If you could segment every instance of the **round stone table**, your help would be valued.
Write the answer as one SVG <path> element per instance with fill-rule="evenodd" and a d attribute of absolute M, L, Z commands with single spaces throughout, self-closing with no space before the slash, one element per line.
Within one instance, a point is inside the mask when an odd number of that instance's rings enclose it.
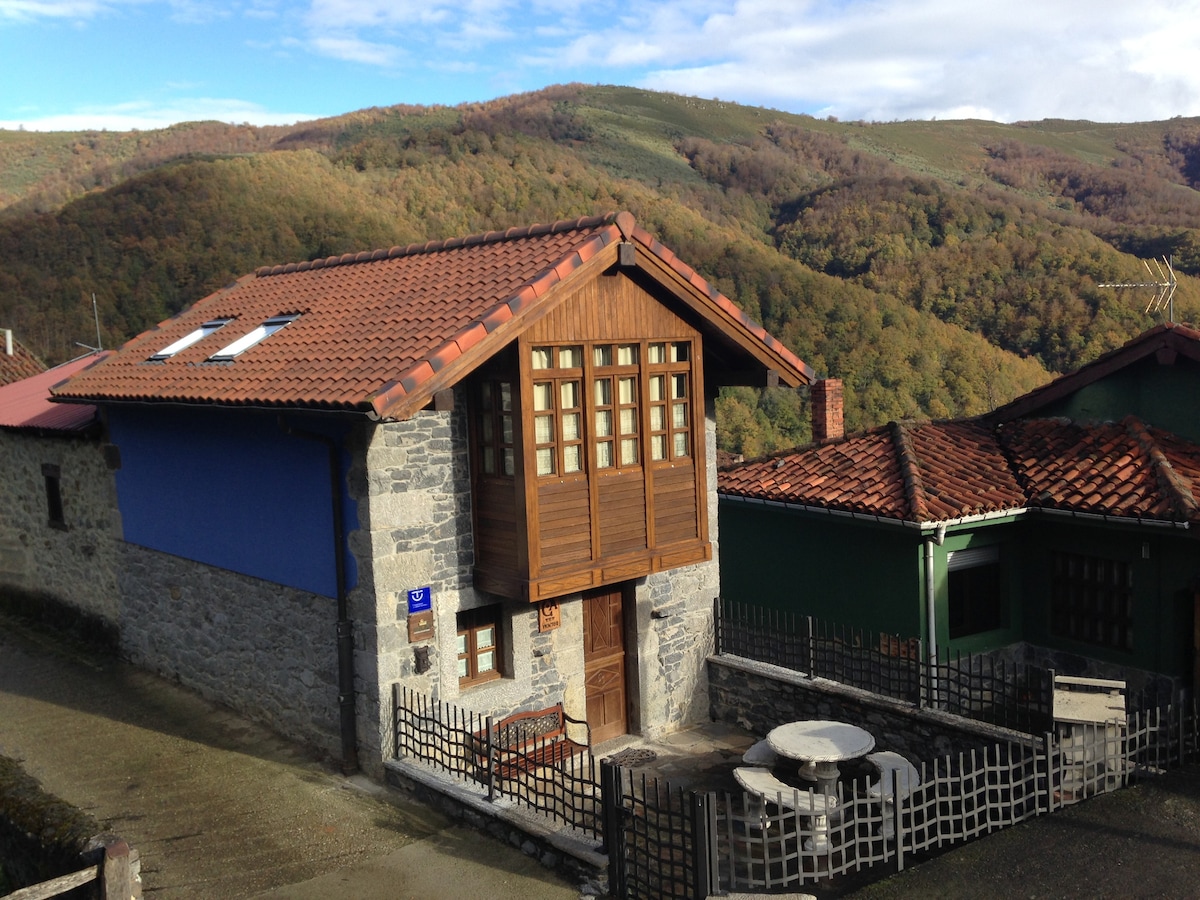
<path fill-rule="evenodd" d="M 768 744 L 779 756 L 814 764 L 817 784 L 824 793 L 835 793 L 839 774 L 838 763 L 864 756 L 874 748 L 875 740 L 869 732 L 857 726 L 841 722 L 822 720 L 808 720 L 787 723 L 772 730 L 767 736 Z"/>

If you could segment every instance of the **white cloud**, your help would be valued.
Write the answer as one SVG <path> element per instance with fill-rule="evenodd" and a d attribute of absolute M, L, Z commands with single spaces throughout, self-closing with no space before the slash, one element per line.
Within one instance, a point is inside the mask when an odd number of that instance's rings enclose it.
<path fill-rule="evenodd" d="M 0 20 L 25 21 L 32 21 L 40 19 L 82 19 L 91 18 L 110 8 L 112 4 L 96 0 L 0 0 Z"/>
<path fill-rule="evenodd" d="M 350 35 L 345 36 L 320 36 L 313 39 L 309 45 L 321 55 L 345 61 L 383 67 L 394 65 L 400 56 L 400 51 L 398 47 L 386 44 L 365 41 Z"/>
<path fill-rule="evenodd" d="M 130 102 L 106 108 L 93 107 L 55 115 L 0 121 L 0 129 L 37 131 L 41 132 L 99 130 L 121 131 L 158 129 L 182 122 L 208 120 L 259 125 L 284 125 L 319 117 L 310 113 L 268 111 L 257 104 L 235 99 L 197 98 L 178 101 L 168 105 L 145 102 Z"/>
<path fill-rule="evenodd" d="M 611 81 L 633 80 L 646 87 L 704 96 L 737 97 L 745 102 L 829 111 L 842 117 L 875 119 L 948 117 L 966 112 L 1006 120 L 1060 116 L 1131 119 L 1200 113 L 1200 71 L 1193 59 L 1200 42 L 1200 0 L 1150 0 L 1133 5 L 1121 0 L 1014 0 L 993 4 L 972 4 L 954 0 L 855 0 L 844 3 L 750 1 L 700 4 L 667 0 L 638 6 L 636 18 L 616 19 L 611 27 L 532 53 L 529 63 L 582 68 L 590 65 L 615 67 Z M 631 67 L 645 68 L 631 80 L 620 76 Z"/>

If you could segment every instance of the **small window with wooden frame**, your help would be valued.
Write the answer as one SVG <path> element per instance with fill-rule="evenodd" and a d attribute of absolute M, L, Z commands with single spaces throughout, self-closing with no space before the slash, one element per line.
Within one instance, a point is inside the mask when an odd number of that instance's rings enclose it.
<path fill-rule="evenodd" d="M 499 679 L 503 676 L 501 637 L 501 604 L 494 604 L 457 613 L 457 663 L 460 688 L 471 687 Z"/>
<path fill-rule="evenodd" d="M 512 477 L 515 473 L 514 426 L 513 392 L 511 380 L 485 379 L 479 385 L 480 401 L 477 407 L 477 428 L 480 469 L 484 475 Z"/>
<path fill-rule="evenodd" d="M 627 343 L 614 345 L 602 344 L 593 346 L 592 388 L 595 464 L 596 470 L 633 468 L 641 465 L 642 455 L 640 438 L 639 373 L 640 345 Z"/>
<path fill-rule="evenodd" d="M 647 347 L 648 401 L 650 420 L 650 462 L 656 463 L 691 457 L 693 453 L 691 394 L 691 343 L 687 341 L 651 342 Z"/>
<path fill-rule="evenodd" d="M 535 471 L 538 476 L 571 475 L 583 472 L 585 468 L 583 410 L 583 347 L 578 345 L 535 348 L 532 353 L 533 383 L 533 410 L 535 457 Z"/>

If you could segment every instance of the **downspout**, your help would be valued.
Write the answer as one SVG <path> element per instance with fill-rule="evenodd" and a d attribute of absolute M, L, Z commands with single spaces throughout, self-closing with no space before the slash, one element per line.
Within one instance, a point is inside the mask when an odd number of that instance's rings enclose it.
<path fill-rule="evenodd" d="M 946 528 L 944 523 L 939 524 L 934 534 L 926 537 L 924 544 L 925 584 L 925 597 L 927 628 L 927 653 L 930 675 L 930 700 L 932 706 L 937 707 L 937 673 L 938 657 L 937 634 L 936 595 L 934 545 L 941 546 L 945 538 Z"/>
<path fill-rule="evenodd" d="M 343 494 L 341 488 L 341 470 L 338 444 L 335 439 L 326 435 L 293 427 L 280 415 L 279 426 L 286 435 L 319 442 L 327 447 L 333 519 L 332 535 L 334 546 L 337 615 L 336 630 L 336 648 L 338 667 L 338 695 L 343 774 L 351 774 L 359 770 L 356 711 L 353 624 L 349 616 L 346 569 L 344 556 L 345 538 Z"/>

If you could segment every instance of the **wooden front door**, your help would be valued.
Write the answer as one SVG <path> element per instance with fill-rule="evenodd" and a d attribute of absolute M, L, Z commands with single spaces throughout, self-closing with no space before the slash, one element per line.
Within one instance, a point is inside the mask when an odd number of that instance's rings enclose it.
<path fill-rule="evenodd" d="M 593 743 L 600 743 L 628 732 L 624 633 L 623 589 L 617 587 L 584 593 L 584 644 L 586 699 L 586 713 Z"/>

